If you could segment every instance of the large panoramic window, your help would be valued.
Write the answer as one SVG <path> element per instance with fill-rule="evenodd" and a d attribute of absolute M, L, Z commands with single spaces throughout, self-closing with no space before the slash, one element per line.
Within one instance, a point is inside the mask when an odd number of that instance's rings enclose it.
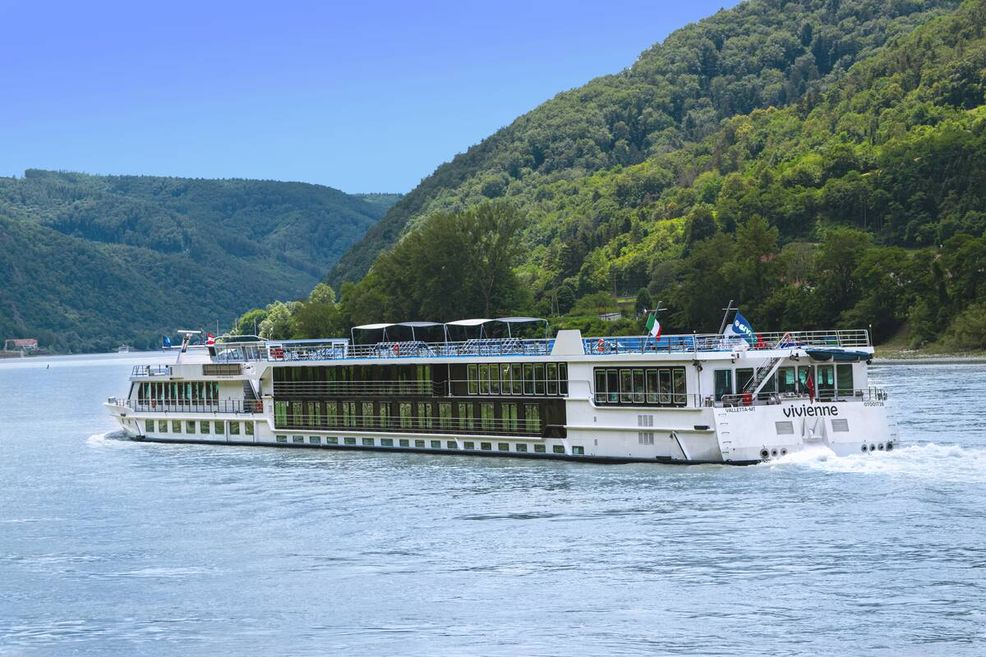
<path fill-rule="evenodd" d="M 685 367 L 667 367 L 663 368 L 596 368 L 593 375 L 595 403 L 601 405 L 625 405 L 682 406 L 687 404 Z M 729 370 L 724 370 L 726 378 L 732 374 Z"/>
<path fill-rule="evenodd" d="M 501 414 L 503 425 L 503 430 L 510 432 L 517 432 L 518 416 L 517 404 L 511 403 L 506 403 L 501 405 Z"/>
<path fill-rule="evenodd" d="M 525 407 L 525 429 L 528 434 L 541 434 L 540 409 L 536 404 L 527 404 Z"/>
<path fill-rule="evenodd" d="M 475 423 L 473 405 L 472 403 L 467 402 L 465 403 L 459 403 L 458 408 L 459 428 L 465 430 L 471 430 L 475 428 Z"/>
<path fill-rule="evenodd" d="M 423 429 L 430 429 L 432 425 L 432 405 L 428 402 L 419 402 L 417 406 L 418 410 L 419 427 Z"/>
<path fill-rule="evenodd" d="M 390 404 L 386 402 L 379 402 L 379 426 L 383 429 L 391 429 L 390 420 Z"/>
<path fill-rule="evenodd" d="M 439 427 L 444 430 L 451 429 L 452 423 L 452 403 L 439 403 Z"/>
<path fill-rule="evenodd" d="M 481 418 L 482 428 L 488 431 L 492 431 L 495 426 L 494 404 L 490 403 L 483 403 L 481 406 Z"/>

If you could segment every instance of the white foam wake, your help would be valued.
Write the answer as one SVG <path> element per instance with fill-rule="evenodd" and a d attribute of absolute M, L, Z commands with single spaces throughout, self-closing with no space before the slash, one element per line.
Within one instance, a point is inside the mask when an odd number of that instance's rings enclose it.
<path fill-rule="evenodd" d="M 115 430 L 109 432 L 93 434 L 86 439 L 87 446 L 94 448 L 110 448 L 115 449 L 124 448 L 130 445 L 125 433 L 121 430 Z"/>
<path fill-rule="evenodd" d="M 986 485 L 986 449 L 934 443 L 923 443 L 899 447 L 889 452 L 880 451 L 840 457 L 826 447 L 811 448 L 762 464 L 767 467 L 804 467 L 826 472 L 889 476 L 957 483 Z"/>

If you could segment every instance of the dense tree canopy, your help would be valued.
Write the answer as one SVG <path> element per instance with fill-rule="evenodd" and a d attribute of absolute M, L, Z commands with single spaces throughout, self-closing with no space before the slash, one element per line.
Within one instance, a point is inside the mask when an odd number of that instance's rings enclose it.
<path fill-rule="evenodd" d="M 340 305 L 335 303 L 335 294 L 329 286 L 320 283 L 306 301 L 289 304 L 278 302 L 245 314 L 237 326 L 249 328 L 250 319 L 263 315 L 259 330 L 262 337 L 283 338 L 287 337 L 310 338 L 344 334 L 350 326 L 385 321 L 429 320 L 448 321 L 465 317 L 496 317 L 513 308 L 526 306 L 531 301 L 514 270 L 520 259 L 522 246 L 517 236 L 523 221 L 513 208 L 503 202 L 482 204 L 467 211 L 442 213 L 431 217 L 375 263 L 373 270 L 358 284 L 344 284 Z"/>
<path fill-rule="evenodd" d="M 960 0 L 749 0 L 677 31 L 642 54 L 630 68 L 558 95 L 441 167 L 391 209 L 336 266 L 329 277 L 333 283 L 361 278 L 379 253 L 397 242 L 406 229 L 424 216 L 494 198 L 510 198 L 536 224 L 529 231 L 529 241 L 542 243 L 554 237 L 544 232 L 558 194 L 570 194 L 567 184 L 598 171 L 638 164 L 701 141 L 719 130 L 723 119 L 765 108 L 811 104 L 846 75 L 848 68 L 933 17 L 958 6 Z M 621 206 L 635 206 L 694 176 L 696 172 L 665 166 L 652 166 L 615 181 L 612 189 L 599 190 L 606 200 L 593 216 L 578 217 L 575 224 L 564 226 L 564 241 L 577 237 L 580 249 L 590 249 L 616 232 L 626 232 L 626 222 L 604 226 Z M 975 91 L 961 84 L 942 93 L 975 104 Z M 571 256 L 579 261 L 587 252 L 575 251 Z"/>
<path fill-rule="evenodd" d="M 613 298 L 633 298 L 641 288 L 670 304 L 671 330 L 714 329 L 724 302 L 737 298 L 763 328 L 867 326 L 883 339 L 907 326 L 914 345 L 943 338 L 960 348 L 981 316 L 983 270 L 973 263 L 986 230 L 986 2 L 918 2 L 895 0 L 750 1 L 679 31 L 643 55 L 631 69 L 558 96 L 439 169 L 397 205 L 335 269 L 335 279 L 358 275 L 383 248 L 413 236 L 428 216 L 503 197 L 524 217 L 522 260 L 516 271 L 534 302 L 522 310 L 543 314 L 573 312 L 579 298 L 603 292 Z M 387 304 L 385 291 L 377 289 L 377 302 Z"/>

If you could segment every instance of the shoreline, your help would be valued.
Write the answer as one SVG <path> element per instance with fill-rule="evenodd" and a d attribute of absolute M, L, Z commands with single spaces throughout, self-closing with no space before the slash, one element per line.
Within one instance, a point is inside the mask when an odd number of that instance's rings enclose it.
<path fill-rule="evenodd" d="M 986 364 L 986 354 L 943 354 L 939 355 L 929 354 L 908 354 L 892 353 L 885 355 L 875 354 L 872 363 L 878 365 L 932 365 L 955 364 Z"/>

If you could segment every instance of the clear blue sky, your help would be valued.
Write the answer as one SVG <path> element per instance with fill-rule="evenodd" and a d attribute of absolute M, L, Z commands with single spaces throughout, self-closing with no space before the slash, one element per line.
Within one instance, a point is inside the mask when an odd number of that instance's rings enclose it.
<path fill-rule="evenodd" d="M 0 0 L 0 175 L 21 175 L 25 168 L 51 168 L 96 173 L 261 178 L 315 182 L 353 192 L 410 190 L 435 167 L 559 92 L 631 65 L 643 50 L 678 27 L 737 3 L 733 0 L 692 0 L 686 3 L 637 0 L 580 1 L 546 0 L 440 0 L 317 2 L 188 1 L 66 2 Z"/>

